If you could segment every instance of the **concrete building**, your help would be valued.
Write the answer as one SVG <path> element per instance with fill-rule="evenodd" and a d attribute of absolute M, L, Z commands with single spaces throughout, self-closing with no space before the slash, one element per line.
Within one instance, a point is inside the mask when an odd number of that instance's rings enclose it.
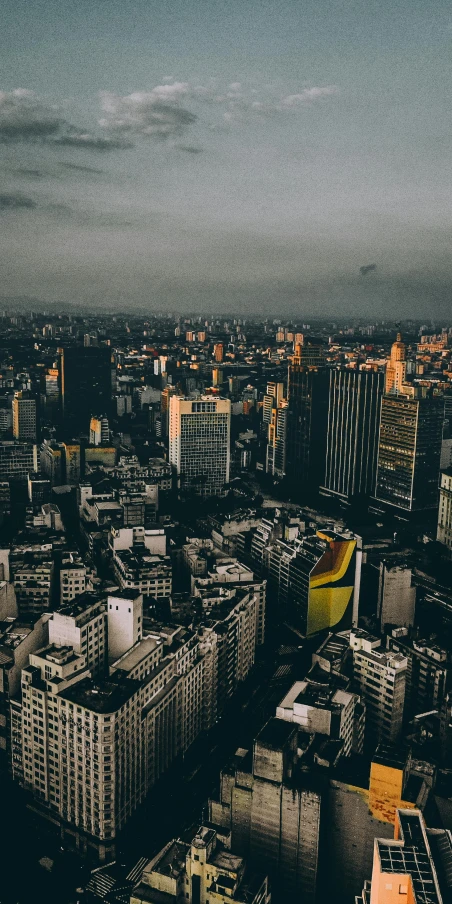
<path fill-rule="evenodd" d="M 406 629 L 394 629 L 387 638 L 387 648 L 406 657 L 407 662 L 406 692 L 404 718 L 412 718 L 416 715 L 434 711 L 440 712 L 446 700 L 451 674 L 450 656 L 446 650 L 427 638 L 411 637 Z"/>
<path fill-rule="evenodd" d="M 90 426 L 89 439 L 90 445 L 97 446 L 102 445 L 108 445 L 110 442 L 110 435 L 109 422 L 107 416 L 92 416 L 90 422 Z"/>
<path fill-rule="evenodd" d="M 312 780 L 297 771 L 297 748 L 298 726 L 275 717 L 267 723 L 255 739 L 252 753 L 240 748 L 230 765 L 221 774 L 219 800 L 209 800 L 209 822 L 231 838 L 231 848 L 249 861 L 253 868 L 266 870 L 271 880 L 274 900 L 282 902 L 297 900 L 314 903 L 316 894 L 320 824 L 320 795 Z"/>
<path fill-rule="evenodd" d="M 172 587 L 172 571 L 171 560 L 169 556 L 151 554 L 142 544 L 133 546 L 129 549 L 116 550 L 113 557 L 113 568 L 115 576 L 121 588 L 126 592 L 136 591 L 145 595 L 159 598 L 171 596 Z"/>
<path fill-rule="evenodd" d="M 416 589 L 412 584 L 412 570 L 401 557 L 399 561 L 389 560 L 385 562 L 384 558 L 379 564 L 379 579 L 377 613 L 380 623 L 382 634 L 385 629 L 385 625 L 391 625 L 408 628 L 414 624 L 416 597 Z"/>
<path fill-rule="evenodd" d="M 190 844 L 177 840 L 170 841 L 144 869 L 140 883 L 134 888 L 130 897 L 130 904 L 179 904 L 182 900 L 189 904 L 226 904 L 236 902 L 240 904 L 270 904 L 271 896 L 268 878 L 263 874 L 248 871 L 245 860 L 224 847 L 213 828 L 200 826 Z"/>
<path fill-rule="evenodd" d="M 375 646 L 375 638 L 365 636 L 365 632 L 355 632 L 351 631 L 351 643 L 353 650 L 353 671 L 355 686 L 365 702 L 366 708 L 366 726 L 369 736 L 378 741 L 397 743 L 401 736 L 405 699 L 408 662 L 406 656 L 392 651 L 382 652 Z"/>
<path fill-rule="evenodd" d="M 60 571 L 60 603 L 63 607 L 72 601 L 76 596 L 85 593 L 86 587 L 87 569 L 78 555 L 71 553 L 62 564 Z"/>
<path fill-rule="evenodd" d="M 437 540 L 452 550 L 452 468 L 447 468 L 441 472 L 440 479 L 440 494 L 438 515 Z"/>
<path fill-rule="evenodd" d="M 300 730 L 308 734 L 319 734 L 341 742 L 340 755 L 348 757 L 354 752 L 361 753 L 364 737 L 365 710 L 358 696 L 340 687 L 336 687 L 334 681 L 307 680 L 296 682 L 277 707 L 276 717 L 298 725 Z"/>
<path fill-rule="evenodd" d="M 229 481 L 230 457 L 230 433 L 231 405 L 230 400 L 208 396 L 203 396 L 195 400 L 172 396 L 170 402 L 169 447 L 169 460 L 176 470 L 180 488 L 202 496 L 223 495 L 225 486 Z"/>
<path fill-rule="evenodd" d="M 108 644 L 108 654 L 110 660 L 116 660 L 137 643 L 143 636 L 143 597 L 141 592 L 126 591 L 121 594 L 109 595 L 107 602 Z"/>
<path fill-rule="evenodd" d="M 0 620 L 0 767 L 5 769 L 7 765 L 11 766 L 11 740 L 10 707 L 11 699 L 18 696 L 20 691 L 21 671 L 28 663 L 28 658 L 30 654 L 41 647 L 47 641 L 48 633 L 48 616 L 44 615 L 35 620 L 26 621 L 10 616 Z"/>
<path fill-rule="evenodd" d="M 107 600 L 92 593 L 84 593 L 79 595 L 68 604 L 61 606 L 57 611 L 53 612 L 48 624 L 49 630 L 49 642 L 57 646 L 69 646 L 78 654 L 84 657 L 87 667 L 92 675 L 103 674 L 107 666 L 108 650 Z"/>
<path fill-rule="evenodd" d="M 12 404 L 13 422 L 13 435 L 15 440 L 20 441 L 36 442 L 37 436 L 37 417 L 36 400 L 25 392 L 20 391 L 15 393 Z"/>
<path fill-rule="evenodd" d="M 19 479 L 28 478 L 28 474 L 38 471 L 37 445 L 30 443 L 22 443 L 10 441 L 5 441 L 0 443 L 0 473 L 3 480 L 10 479 Z"/>

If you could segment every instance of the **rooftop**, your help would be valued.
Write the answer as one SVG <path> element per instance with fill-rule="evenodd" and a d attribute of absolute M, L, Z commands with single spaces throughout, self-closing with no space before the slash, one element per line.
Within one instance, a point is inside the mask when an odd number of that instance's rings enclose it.
<path fill-rule="evenodd" d="M 119 676 L 113 676 L 106 680 L 96 682 L 91 679 L 85 679 L 61 692 L 61 698 L 99 714 L 105 714 L 114 713 L 136 693 L 142 685 L 139 681 Z"/>
<path fill-rule="evenodd" d="M 382 873 L 404 875 L 410 875 L 416 904 L 441 904 L 443 899 L 441 894 L 436 870 L 422 814 L 417 810 L 397 810 L 397 816 L 399 825 L 400 839 L 395 840 L 377 839 L 376 844 Z"/>
<path fill-rule="evenodd" d="M 292 723 L 273 717 L 265 724 L 255 739 L 255 744 L 274 750 L 281 750 L 297 730 L 298 727 Z"/>

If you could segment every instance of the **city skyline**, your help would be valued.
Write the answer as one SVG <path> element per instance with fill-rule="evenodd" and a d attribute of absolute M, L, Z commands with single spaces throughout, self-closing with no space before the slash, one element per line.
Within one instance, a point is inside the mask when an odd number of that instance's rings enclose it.
<path fill-rule="evenodd" d="M 95 3 L 86 11 L 67 3 L 15 4 L 7 0 L 2 19 L 0 83 L 0 198 L 2 303 L 24 296 L 69 307 L 90 305 L 127 310 L 238 310 L 249 316 L 274 311 L 337 314 L 440 316 L 447 313 L 450 295 L 449 147 L 446 114 L 450 83 L 449 48 L 452 34 L 450 12 L 445 3 L 370 3 L 363 9 L 349 0 L 341 5 L 306 3 L 204 3 L 160 5 L 133 0 L 129 5 Z"/>

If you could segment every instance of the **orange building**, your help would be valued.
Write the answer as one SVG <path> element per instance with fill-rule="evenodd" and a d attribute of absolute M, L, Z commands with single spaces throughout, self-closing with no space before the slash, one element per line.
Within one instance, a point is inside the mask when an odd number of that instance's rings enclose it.
<path fill-rule="evenodd" d="M 371 882 L 366 882 L 362 894 L 356 898 L 356 904 L 446 904 L 450 899 L 450 878 L 452 867 L 452 836 L 450 831 L 437 829 L 429 830 L 426 826 L 421 811 L 416 809 L 397 809 L 394 839 L 375 838 L 372 878 Z"/>

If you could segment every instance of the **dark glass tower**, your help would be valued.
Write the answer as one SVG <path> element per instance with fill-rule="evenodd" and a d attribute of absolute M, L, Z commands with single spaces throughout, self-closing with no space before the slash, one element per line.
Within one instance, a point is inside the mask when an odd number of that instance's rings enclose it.
<path fill-rule="evenodd" d="M 314 368 L 297 362 L 301 359 L 296 356 L 293 364 L 289 366 L 288 391 L 286 465 L 286 473 L 297 495 L 306 498 L 317 492 L 324 479 L 327 429 L 329 373 L 325 367 Z"/>
<path fill-rule="evenodd" d="M 370 496 L 375 492 L 379 426 L 381 403 L 384 387 L 384 374 L 373 371 L 342 370 L 330 370 L 327 442 L 324 487 L 325 491 L 349 501 Z"/>
<path fill-rule="evenodd" d="M 444 413 L 444 399 L 432 397 L 422 398 L 411 397 L 407 394 L 384 395 L 382 403 L 377 472 L 376 499 L 388 507 L 411 513 L 435 509 L 438 505 L 439 491 L 438 486 Z"/>
<path fill-rule="evenodd" d="M 61 394 L 62 410 L 65 424 L 73 430 L 89 432 L 90 416 L 99 412 L 109 415 L 111 399 L 111 350 L 107 347 L 90 347 L 78 346 L 63 349 L 61 353 Z"/>

